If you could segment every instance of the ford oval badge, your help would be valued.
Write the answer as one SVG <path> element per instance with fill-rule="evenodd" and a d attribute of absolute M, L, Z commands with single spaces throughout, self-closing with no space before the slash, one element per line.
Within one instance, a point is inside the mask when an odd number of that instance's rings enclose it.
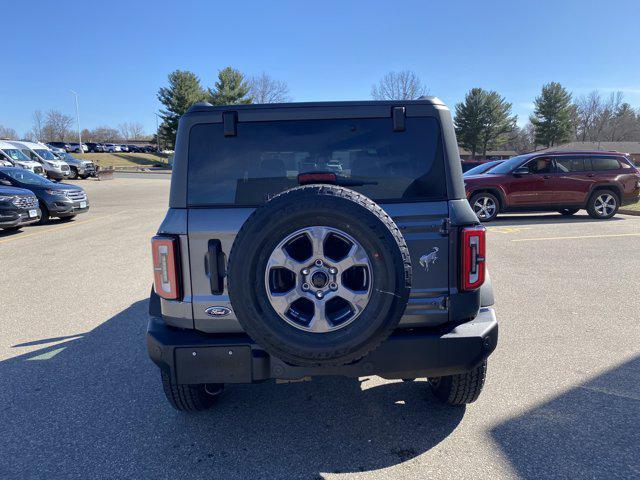
<path fill-rule="evenodd" d="M 231 313 L 231 309 L 228 308 L 223 306 L 212 306 L 208 308 L 204 311 L 209 315 L 215 317 L 223 317 L 228 315 Z"/>

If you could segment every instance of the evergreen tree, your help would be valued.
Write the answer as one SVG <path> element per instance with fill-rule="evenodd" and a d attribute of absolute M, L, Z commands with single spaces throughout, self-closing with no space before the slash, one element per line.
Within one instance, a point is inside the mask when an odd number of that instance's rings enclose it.
<path fill-rule="evenodd" d="M 572 122 L 573 115 L 571 101 L 571 94 L 557 82 L 552 82 L 543 86 L 541 94 L 535 100 L 535 105 L 534 114 L 530 116 L 530 120 L 535 129 L 535 143 L 550 147 L 569 140 L 574 129 Z"/>
<path fill-rule="evenodd" d="M 508 102 L 495 91 L 491 91 L 486 94 L 485 105 L 485 116 L 484 129 L 482 133 L 482 154 L 486 155 L 487 150 L 496 148 L 500 144 L 505 142 L 509 133 L 513 131 L 516 127 L 517 116 L 511 116 L 511 112 L 512 104 Z"/>
<path fill-rule="evenodd" d="M 249 95 L 250 91 L 250 85 L 241 72 L 230 67 L 227 67 L 219 72 L 218 77 L 213 89 L 209 89 L 209 100 L 212 104 L 217 105 L 247 104 L 252 103 L 252 99 Z"/>
<path fill-rule="evenodd" d="M 486 103 L 487 92 L 480 88 L 472 88 L 465 96 L 464 102 L 458 103 L 455 108 L 455 124 L 458 143 L 463 147 L 471 152 L 473 159 L 482 143 L 482 136 L 484 128 Z"/>
<path fill-rule="evenodd" d="M 507 140 L 507 134 L 514 130 L 517 117 L 511 115 L 511 105 L 495 91 L 486 91 L 480 88 L 473 88 L 465 97 L 465 101 L 456 105 L 455 123 L 458 142 L 465 148 L 471 151 L 473 157 L 479 152 L 485 156 L 488 149 L 494 148 Z"/>
<path fill-rule="evenodd" d="M 160 101 L 165 107 L 160 113 L 163 120 L 162 129 L 162 136 L 166 147 L 174 147 L 179 119 L 193 104 L 206 99 L 206 92 L 201 86 L 199 78 L 193 72 L 176 70 L 168 75 L 169 86 L 160 88 L 157 96 Z"/>

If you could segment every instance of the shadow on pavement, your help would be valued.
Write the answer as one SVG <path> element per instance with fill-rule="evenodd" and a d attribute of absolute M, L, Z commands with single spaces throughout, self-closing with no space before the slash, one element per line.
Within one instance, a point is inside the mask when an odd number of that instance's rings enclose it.
<path fill-rule="evenodd" d="M 83 336 L 0 362 L 0 394 L 2 435 L 0 439 L 0 478 L 132 478 L 321 478 L 321 472 L 357 472 L 389 467 L 421 454 L 435 446 L 451 433 L 461 421 L 465 410 L 442 406 L 434 400 L 424 382 L 385 384 L 368 388 L 369 381 L 338 378 L 322 378 L 310 382 L 280 385 L 269 383 L 229 387 L 212 410 L 196 414 L 185 414 L 174 411 L 165 400 L 161 389 L 159 372 L 147 357 L 144 340 L 147 318 L 147 301 L 139 301 L 90 332 L 77 334 Z M 38 345 L 38 339 L 22 345 Z"/>
<path fill-rule="evenodd" d="M 623 479 L 640 478 L 640 356 L 539 406 L 494 428 L 490 431 L 519 476 L 524 479 L 557 478 L 586 478 Z"/>

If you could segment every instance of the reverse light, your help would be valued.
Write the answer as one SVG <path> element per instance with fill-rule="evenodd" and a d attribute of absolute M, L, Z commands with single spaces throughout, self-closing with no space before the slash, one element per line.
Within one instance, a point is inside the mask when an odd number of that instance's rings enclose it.
<path fill-rule="evenodd" d="M 177 239 L 165 236 L 156 236 L 152 238 L 152 253 L 154 277 L 154 288 L 156 293 L 163 298 L 171 300 L 178 299 L 180 295 L 178 279 L 178 248 Z"/>
<path fill-rule="evenodd" d="M 461 235 L 461 291 L 470 291 L 478 289 L 484 282 L 485 278 L 486 258 L 485 234 L 486 232 L 485 227 L 481 226 L 462 228 Z"/>

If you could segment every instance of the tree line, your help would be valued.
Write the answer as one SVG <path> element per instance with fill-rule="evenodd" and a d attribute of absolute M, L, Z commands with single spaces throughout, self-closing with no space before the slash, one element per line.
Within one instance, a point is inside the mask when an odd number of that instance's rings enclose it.
<path fill-rule="evenodd" d="M 485 155 L 488 150 L 500 149 L 513 150 L 520 153 L 534 150 L 541 147 L 551 147 L 571 141 L 609 142 L 620 141 L 640 141 L 640 109 L 634 110 L 629 103 L 625 102 L 622 92 L 615 92 L 606 97 L 596 90 L 576 98 L 559 83 L 551 82 L 542 86 L 540 94 L 535 98 L 533 111 L 524 127 L 520 128 L 516 125 L 517 117 L 511 113 L 512 105 L 495 91 L 486 91 L 480 88 L 471 89 L 463 101 L 456 105 L 454 121 L 459 144 L 470 151 L 473 157 L 477 154 Z"/>
<path fill-rule="evenodd" d="M 510 102 L 497 92 L 476 87 L 471 89 L 454 108 L 454 122 L 459 145 L 475 155 L 484 155 L 491 150 L 513 150 L 520 153 L 553 146 L 570 141 L 640 141 L 640 109 L 634 109 L 625 99 L 621 91 L 605 95 L 595 90 L 586 95 L 575 97 L 559 83 L 551 82 L 544 85 L 533 103 L 533 111 L 524 127 L 519 127 Z M 168 84 L 157 91 L 157 97 L 163 106 L 159 113 L 163 123 L 159 127 L 160 142 L 165 148 L 174 146 L 179 118 L 196 102 L 205 101 L 215 105 L 259 103 L 280 103 L 293 101 L 286 81 L 276 79 L 265 73 L 250 78 L 231 66 L 218 71 L 217 78 L 213 85 L 205 87 L 195 73 L 183 70 L 175 70 L 168 75 Z M 414 71 L 390 71 L 371 87 L 370 96 L 376 100 L 413 100 L 429 93 L 427 86 Z M 45 112 L 37 110 L 33 115 L 33 127 L 24 137 L 44 141 L 75 141 L 78 135 L 73 129 L 73 118 L 56 110 Z M 157 140 L 145 134 L 142 124 L 129 121 L 116 127 L 102 126 L 82 131 L 82 141 L 111 142 L 122 140 Z M 15 130 L 0 126 L 0 138 L 18 138 Z"/>
<path fill-rule="evenodd" d="M 73 128 L 75 122 L 72 117 L 54 109 L 46 112 L 39 110 L 34 111 L 32 118 L 32 128 L 21 137 L 14 129 L 0 126 L 0 139 L 48 142 L 78 142 L 78 130 Z M 81 134 L 82 142 L 104 142 L 108 143 L 120 141 L 140 141 L 144 140 L 151 141 L 153 137 L 145 133 L 143 125 L 139 122 L 127 122 L 120 124 L 115 128 L 108 126 L 99 126 L 92 129 L 82 129 Z"/>
<path fill-rule="evenodd" d="M 215 105 L 224 105 L 258 103 L 279 103 L 291 101 L 288 85 L 284 82 L 273 78 L 265 73 L 254 77 L 247 77 L 237 69 L 226 67 L 218 72 L 217 79 L 212 87 L 205 88 L 197 75 L 189 71 L 178 70 L 171 72 L 168 76 L 168 86 L 159 88 L 157 97 L 164 107 L 159 113 L 163 120 L 159 133 L 161 142 L 166 145 L 174 145 L 177 132 L 179 118 L 195 103 L 205 101 Z"/>

